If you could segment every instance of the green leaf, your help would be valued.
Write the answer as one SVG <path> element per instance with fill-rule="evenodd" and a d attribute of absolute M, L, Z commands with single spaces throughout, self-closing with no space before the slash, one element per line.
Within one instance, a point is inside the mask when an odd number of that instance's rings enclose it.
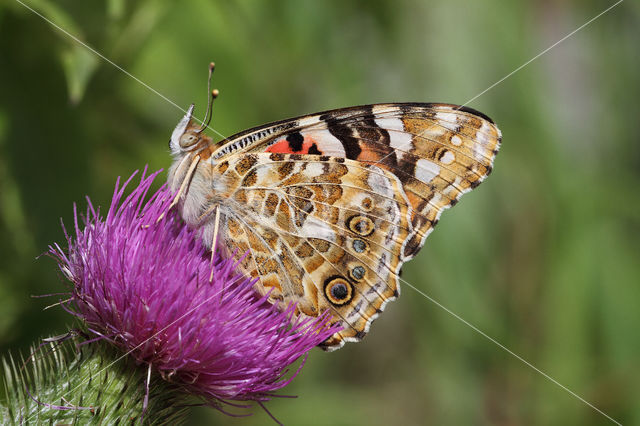
<path fill-rule="evenodd" d="M 86 88 L 91 77 L 95 71 L 99 63 L 99 59 L 91 52 L 83 46 L 76 45 L 62 54 L 62 62 L 67 82 L 69 98 L 74 105 L 80 102 L 84 95 Z"/>

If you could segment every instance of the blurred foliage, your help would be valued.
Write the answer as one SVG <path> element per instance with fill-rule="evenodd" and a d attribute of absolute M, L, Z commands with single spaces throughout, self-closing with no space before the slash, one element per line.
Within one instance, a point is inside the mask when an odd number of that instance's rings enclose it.
<path fill-rule="evenodd" d="M 640 424 L 640 370 L 637 363 L 640 352 L 640 196 L 640 121 L 638 117 L 640 3 L 625 2 L 470 104 L 495 119 L 503 131 L 503 147 L 489 180 L 446 214 L 418 257 L 407 265 L 403 278 L 624 424 Z M 85 2 L 77 0 L 24 0 L 28 4 L 182 107 L 194 102 L 201 117 L 206 103 L 206 66 L 213 59 L 217 64 L 214 84 L 222 93 L 214 109 L 213 127 L 224 136 L 265 122 L 325 109 L 382 101 L 429 101 L 463 103 L 604 9 L 611 1 L 548 0 L 543 2 L 460 1 L 214 1 L 170 2 L 165 0 Z M 0 6 L 0 349 L 25 349 L 42 336 L 63 333 L 71 319 L 60 309 L 42 310 L 57 298 L 33 299 L 29 297 L 64 290 L 50 259 L 35 259 L 50 243 L 64 239 L 58 219 L 71 220 L 72 205 L 89 193 L 96 204 L 107 204 L 116 178 L 149 164 L 154 170 L 171 164 L 166 143 L 182 112 L 103 60 L 96 57 L 17 2 L 8 0 Z M 330 354 L 314 351 L 301 374 L 286 391 L 298 399 L 278 399 L 267 405 L 277 418 L 288 424 L 604 424 L 605 418 L 405 285 L 400 300 L 390 305 L 365 341 Z M 194 410 L 192 424 L 265 424 L 271 420 L 257 406 L 252 419 L 229 419 L 211 409 Z"/>

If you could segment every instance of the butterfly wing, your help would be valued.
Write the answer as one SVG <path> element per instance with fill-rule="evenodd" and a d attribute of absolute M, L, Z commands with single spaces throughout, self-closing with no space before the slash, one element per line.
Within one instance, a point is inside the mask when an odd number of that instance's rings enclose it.
<path fill-rule="evenodd" d="M 329 308 L 345 329 L 325 342 L 325 348 L 334 349 L 349 341 L 360 340 L 387 302 L 398 296 L 398 275 L 401 265 L 416 254 L 437 222 L 442 211 L 456 203 L 462 194 L 476 187 L 490 173 L 501 139 L 500 131 L 489 118 L 472 109 L 446 104 L 381 104 L 335 110 L 275 123 L 243 132 L 211 148 L 195 179 L 199 187 L 217 194 L 209 204 L 220 204 L 223 215 L 222 238 L 230 253 L 237 248 L 239 255 L 249 250 L 251 255 L 243 260 L 243 269 L 260 280 L 257 289 L 264 293 L 269 290 L 274 303 L 296 302 L 302 315 L 315 316 Z M 211 242 L 213 225 L 211 220 L 204 220 L 205 240 Z"/>

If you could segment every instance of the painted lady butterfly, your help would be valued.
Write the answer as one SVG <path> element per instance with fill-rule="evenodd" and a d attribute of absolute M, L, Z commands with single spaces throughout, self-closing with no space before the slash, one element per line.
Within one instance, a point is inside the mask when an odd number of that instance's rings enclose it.
<path fill-rule="evenodd" d="M 260 278 L 255 288 L 263 295 L 270 289 L 270 302 L 284 305 L 295 301 L 300 315 L 314 317 L 329 309 L 343 329 L 323 343 L 324 349 L 335 350 L 348 341 L 360 341 L 387 303 L 399 296 L 398 276 L 402 264 L 416 255 L 444 209 L 456 204 L 462 194 L 478 186 L 489 174 L 501 141 L 501 133 L 492 120 L 480 112 L 462 106 L 434 103 L 397 103 L 359 106 L 328 111 L 281 121 L 250 129 L 215 143 L 192 118 L 193 104 L 171 135 L 170 147 L 174 160 L 168 179 L 187 225 L 202 230 L 203 242 L 214 251 L 216 246 L 239 259 L 248 251 L 249 255 L 242 260 L 240 268 L 250 276 Z M 213 90 L 210 103 L 218 93 Z"/>

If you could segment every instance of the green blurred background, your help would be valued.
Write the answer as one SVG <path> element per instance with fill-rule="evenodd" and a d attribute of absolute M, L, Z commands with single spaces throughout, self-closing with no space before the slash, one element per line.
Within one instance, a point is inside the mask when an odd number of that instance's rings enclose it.
<path fill-rule="evenodd" d="M 503 146 L 490 179 L 445 215 L 418 257 L 406 266 L 403 278 L 624 424 L 640 424 L 640 196 L 640 116 L 638 108 L 640 53 L 640 3 L 628 0 L 470 104 L 493 118 L 503 131 Z M 23 0 L 38 11 L 80 38 L 182 107 L 195 101 L 201 117 L 206 103 L 206 68 L 211 59 L 217 63 L 213 86 L 220 89 L 212 126 L 224 135 L 270 121 L 326 109 L 374 102 L 421 101 L 464 103 L 610 5 L 612 1 L 553 0 L 522 2 L 441 0 L 427 1 L 138 1 Z M 170 166 L 167 139 L 182 113 L 165 100 L 69 39 L 14 0 L 0 2 L 0 351 L 25 350 L 40 337 L 64 332 L 72 321 L 60 308 L 42 311 L 53 300 L 30 297 L 64 289 L 52 259 L 35 259 L 52 242 L 64 240 L 59 219 L 71 222 L 73 201 L 82 204 L 85 193 L 105 207 L 116 179 L 148 164 L 154 169 Z M 364 342 L 329 354 L 314 349 L 301 375 L 283 392 L 299 398 L 274 400 L 267 406 L 285 424 L 502 424 L 607 424 L 608 420 L 407 286 L 399 300 L 389 306 Z M 270 424 L 270 420 L 257 406 L 249 419 L 230 419 L 211 409 L 195 409 L 190 424 Z"/>

